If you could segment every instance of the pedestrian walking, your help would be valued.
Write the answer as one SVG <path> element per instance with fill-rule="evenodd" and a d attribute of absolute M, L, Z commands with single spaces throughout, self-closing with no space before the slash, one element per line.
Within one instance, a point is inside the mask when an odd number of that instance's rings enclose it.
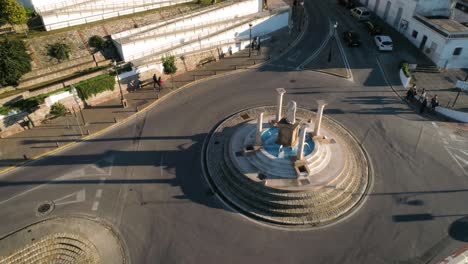
<path fill-rule="evenodd" d="M 414 97 L 416 94 L 416 85 L 413 85 L 412 87 L 408 89 L 406 96 L 406 99 L 411 102 L 412 100 L 413 102 Z"/>
<path fill-rule="evenodd" d="M 421 102 L 420 110 L 421 115 L 424 111 L 427 105 L 427 99 L 425 96 L 424 99 L 422 103 Z"/>
<path fill-rule="evenodd" d="M 425 90 L 425 88 L 423 88 L 421 93 L 420 100 L 421 104 L 425 99 L 427 102 L 427 94 Z"/>
<path fill-rule="evenodd" d="M 161 79 L 161 75 L 158 79 L 159 91 L 160 91 L 164 88 L 163 84 L 164 82 L 162 78 Z"/>
<path fill-rule="evenodd" d="M 439 106 L 438 96 L 436 94 L 433 98 L 432 96 L 431 103 L 431 111 L 434 112 L 435 112 L 435 108 L 438 106 Z"/>
<path fill-rule="evenodd" d="M 257 51 L 258 55 L 261 55 L 261 43 L 259 39 L 257 46 Z"/>
<path fill-rule="evenodd" d="M 154 90 L 156 87 L 157 81 L 158 83 L 158 79 L 155 73 L 152 78 L 153 78 L 153 86 Z"/>

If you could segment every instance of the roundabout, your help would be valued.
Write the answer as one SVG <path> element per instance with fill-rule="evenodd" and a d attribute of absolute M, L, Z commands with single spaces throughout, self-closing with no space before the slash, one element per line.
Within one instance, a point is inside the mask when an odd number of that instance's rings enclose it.
<path fill-rule="evenodd" d="M 292 101 L 288 104 L 287 117 L 282 116 L 282 97 L 285 92 L 283 88 L 278 96 L 279 105 L 250 108 L 234 114 L 225 119 L 213 130 L 204 149 L 204 161 L 207 177 L 222 199 L 244 214 L 255 219 L 273 224 L 300 228 L 321 226 L 330 224 L 353 212 L 367 191 L 370 174 L 369 164 L 364 151 L 351 133 L 331 118 L 323 118 L 322 114 L 325 103 L 319 100 L 319 113 L 296 107 L 296 102 Z"/>

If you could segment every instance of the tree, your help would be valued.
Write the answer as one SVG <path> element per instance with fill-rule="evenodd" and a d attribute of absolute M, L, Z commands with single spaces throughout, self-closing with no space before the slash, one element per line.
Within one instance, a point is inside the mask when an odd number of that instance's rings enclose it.
<path fill-rule="evenodd" d="M 4 18 L 11 24 L 24 24 L 28 21 L 27 13 L 26 9 L 15 0 L 0 0 L 0 15 Z"/>
<path fill-rule="evenodd" d="M 98 50 L 101 50 L 105 48 L 106 44 L 106 40 L 100 36 L 96 35 L 90 37 L 89 41 L 89 45 L 94 48 Z"/>
<path fill-rule="evenodd" d="M 65 106 L 62 104 L 58 102 L 54 103 L 56 104 L 53 104 L 50 110 L 50 114 L 51 114 L 58 117 L 60 116 L 64 116 L 65 115 L 67 111 Z"/>
<path fill-rule="evenodd" d="M 31 71 L 31 59 L 29 55 L 26 50 L 24 42 L 17 40 L 6 40 L 2 42 L 0 40 L 0 85 L 5 86 L 18 84 L 18 81 L 22 75 L 30 71 Z"/>
<path fill-rule="evenodd" d="M 68 59 L 69 59 L 71 49 L 67 44 L 63 43 L 56 43 L 54 44 L 49 46 L 49 51 L 48 49 L 49 56 L 53 57 L 61 61 Z"/>
<path fill-rule="evenodd" d="M 170 75 L 171 75 L 172 82 L 172 88 L 174 88 L 173 74 L 176 73 L 177 69 L 176 65 L 175 64 L 175 57 L 173 56 L 166 56 L 168 57 L 163 57 L 162 59 L 164 71 L 165 74 Z"/>

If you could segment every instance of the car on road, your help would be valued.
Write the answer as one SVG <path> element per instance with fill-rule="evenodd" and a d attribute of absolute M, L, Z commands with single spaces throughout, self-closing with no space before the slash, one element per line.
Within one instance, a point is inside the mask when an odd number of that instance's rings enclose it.
<path fill-rule="evenodd" d="M 371 21 L 367 21 L 366 23 L 365 21 L 365 25 L 368 31 L 371 36 L 380 35 L 382 35 L 382 30 L 381 26 L 380 26 L 376 23 Z"/>
<path fill-rule="evenodd" d="M 361 43 L 360 38 L 358 34 L 352 31 L 347 31 L 343 33 L 343 38 L 348 47 L 356 47 L 361 45 Z"/>
<path fill-rule="evenodd" d="M 380 52 L 381 51 L 392 51 L 393 49 L 393 43 L 392 39 L 388 36 L 382 35 L 377 35 L 375 36 L 374 37 L 374 41 Z"/>
<path fill-rule="evenodd" d="M 369 21 L 371 16 L 371 12 L 368 8 L 362 7 L 357 7 L 350 10 L 352 16 L 358 20 L 359 21 Z"/>

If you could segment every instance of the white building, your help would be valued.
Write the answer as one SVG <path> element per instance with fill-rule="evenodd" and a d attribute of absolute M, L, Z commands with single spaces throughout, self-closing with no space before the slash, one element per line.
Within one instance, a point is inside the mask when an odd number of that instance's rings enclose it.
<path fill-rule="evenodd" d="M 191 2 L 191 0 L 103 0 L 22 0 L 18 0 L 19 3 L 29 8 L 33 8 L 41 17 L 46 30 L 52 30 L 96 21 L 118 16 L 126 15 L 130 14 L 182 3 L 187 2 Z"/>
<path fill-rule="evenodd" d="M 372 10 L 378 16 L 409 39 L 414 45 L 418 47 L 440 68 L 468 68 L 468 0 L 360 0 L 360 2 Z"/>
<path fill-rule="evenodd" d="M 249 43 L 250 36 L 267 38 L 267 34 L 288 26 L 290 8 L 285 3 L 283 7 L 273 10 L 263 10 L 263 0 L 244 0 L 242 1 L 228 1 L 168 20 L 125 31 L 112 35 L 111 37 L 122 59 L 127 62 L 131 62 L 140 72 L 161 68 L 161 58 L 169 54 L 179 57 L 185 55 L 215 48 L 225 53 L 234 53 L 246 47 Z"/>

